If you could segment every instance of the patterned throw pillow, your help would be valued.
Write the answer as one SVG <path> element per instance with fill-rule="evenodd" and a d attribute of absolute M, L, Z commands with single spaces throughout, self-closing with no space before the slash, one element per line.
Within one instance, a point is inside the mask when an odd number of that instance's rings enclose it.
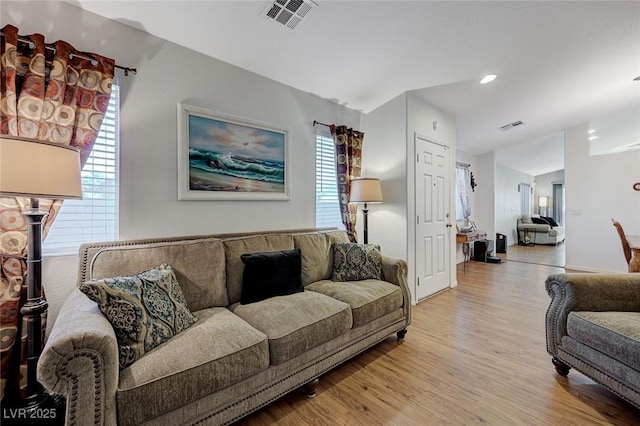
<path fill-rule="evenodd" d="M 119 348 L 119 361 L 121 369 L 127 367 L 144 354 L 192 325 L 198 319 L 188 309 L 181 289 L 171 266 L 164 264 L 158 267 L 132 276 L 108 278 L 87 281 L 80 286 L 80 290 L 96 303 L 114 328 Z"/>
<path fill-rule="evenodd" d="M 346 242 L 333 243 L 334 263 L 332 278 L 333 281 L 356 281 L 368 279 L 381 279 L 381 271 L 382 259 L 379 246 L 370 244 L 361 244 Z"/>

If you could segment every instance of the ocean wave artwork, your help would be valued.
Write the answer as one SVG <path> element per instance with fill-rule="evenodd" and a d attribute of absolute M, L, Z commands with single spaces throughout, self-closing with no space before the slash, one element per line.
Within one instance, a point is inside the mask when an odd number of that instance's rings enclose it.
<path fill-rule="evenodd" d="M 266 192 L 285 193 L 285 143 L 284 134 L 272 131 L 199 116 L 191 115 L 189 119 L 189 180 L 190 190 L 201 191 Z"/>

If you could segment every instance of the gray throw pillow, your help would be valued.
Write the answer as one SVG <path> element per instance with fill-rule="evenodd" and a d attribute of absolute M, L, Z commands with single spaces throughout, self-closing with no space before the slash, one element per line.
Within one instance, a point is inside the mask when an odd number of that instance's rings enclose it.
<path fill-rule="evenodd" d="M 101 312 L 107 317 L 114 329 L 119 347 L 119 363 L 121 368 L 127 367 L 144 354 L 192 325 L 198 319 L 189 310 L 172 267 L 166 264 L 132 276 L 106 278 L 87 281 L 80 286 L 80 290 L 98 305 Z"/>
<path fill-rule="evenodd" d="M 334 262 L 332 278 L 333 281 L 356 281 L 368 279 L 381 279 L 382 258 L 379 245 L 361 244 L 346 242 L 333 243 Z"/>

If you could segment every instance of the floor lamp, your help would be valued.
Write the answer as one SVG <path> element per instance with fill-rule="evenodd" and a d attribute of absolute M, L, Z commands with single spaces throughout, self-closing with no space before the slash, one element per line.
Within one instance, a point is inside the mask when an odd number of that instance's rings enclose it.
<path fill-rule="evenodd" d="M 383 201 L 381 187 L 379 179 L 371 178 L 358 178 L 351 181 L 350 192 L 350 202 L 357 203 L 363 203 L 363 215 L 364 223 L 363 227 L 364 243 L 368 245 L 368 210 L 367 203 L 380 203 Z"/>
<path fill-rule="evenodd" d="M 28 223 L 27 290 L 27 300 L 20 311 L 26 320 L 27 334 L 27 388 L 24 398 L 20 397 L 15 402 L 18 406 L 30 409 L 39 407 L 49 398 L 37 379 L 37 363 L 43 348 L 41 315 L 47 311 L 48 306 L 41 293 L 42 283 L 42 224 L 48 213 L 39 209 L 39 198 L 58 199 L 82 199 L 82 191 L 80 159 L 78 150 L 69 146 L 50 143 L 19 137 L 0 135 L 0 196 L 11 197 L 30 197 L 30 208 L 22 212 Z"/>

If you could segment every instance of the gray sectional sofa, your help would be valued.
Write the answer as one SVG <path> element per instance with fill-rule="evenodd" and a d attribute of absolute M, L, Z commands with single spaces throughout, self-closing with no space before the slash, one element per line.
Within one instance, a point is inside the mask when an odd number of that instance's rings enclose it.
<path fill-rule="evenodd" d="M 48 391 L 65 395 L 67 402 L 66 425 L 139 425 L 228 424 L 266 405 L 293 390 L 303 387 L 310 396 L 315 392 L 314 385 L 322 374 L 395 333 L 402 339 L 412 317 L 406 262 L 382 256 L 381 278 L 344 282 L 332 281 L 333 243 L 349 241 L 345 232 L 334 230 L 302 230 L 240 234 L 227 234 L 88 244 L 81 246 L 78 286 L 90 279 L 136 274 L 166 262 L 172 266 L 189 309 L 198 319 L 193 325 L 148 352 L 124 369 L 119 366 L 119 349 L 113 327 L 94 302 L 77 289 L 73 290 L 61 309 L 47 341 L 38 365 L 38 378 Z M 243 270 L 242 254 L 297 249 L 301 252 L 303 291 L 241 305 Z"/>
<path fill-rule="evenodd" d="M 568 273 L 549 276 L 546 281 L 546 289 L 552 299 L 546 317 L 547 348 L 557 372 L 565 377 L 572 367 L 584 374 L 640 409 L 640 274 L 602 274 Z"/>

